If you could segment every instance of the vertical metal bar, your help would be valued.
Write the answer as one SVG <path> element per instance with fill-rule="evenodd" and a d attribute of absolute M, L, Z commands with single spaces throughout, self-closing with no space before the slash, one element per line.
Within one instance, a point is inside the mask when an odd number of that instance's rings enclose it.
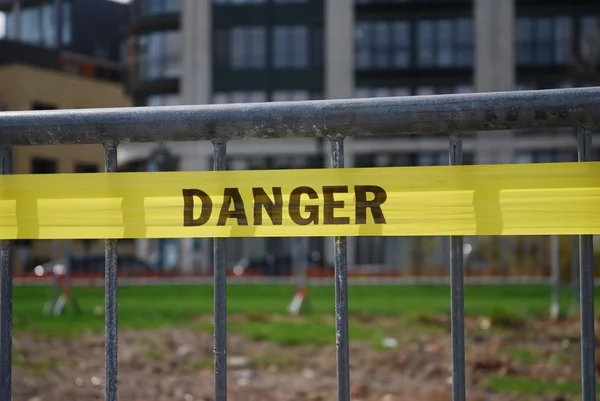
<path fill-rule="evenodd" d="M 594 304 L 594 280 L 593 257 L 593 239 L 592 235 L 579 235 L 580 284 L 580 309 L 581 331 L 582 385 L 582 396 L 584 401 L 595 401 L 596 397 L 595 366 Z M 591 139 L 591 134 L 582 127 L 578 127 L 578 158 L 580 162 L 590 161 L 592 152 Z"/>
<path fill-rule="evenodd" d="M 572 298 L 571 305 L 571 309 L 570 313 L 574 315 L 578 312 L 579 306 L 579 289 L 578 262 L 578 236 L 572 236 L 571 239 L 572 244 L 571 247 L 571 294 Z"/>
<path fill-rule="evenodd" d="M 227 281 L 225 261 L 225 238 L 214 238 L 214 256 L 213 260 L 214 274 L 214 341 L 213 345 L 214 359 L 214 401 L 227 401 L 227 318 L 226 313 Z M 214 151 L 214 171 L 226 170 L 226 142 L 222 141 L 213 141 Z"/>
<path fill-rule="evenodd" d="M 118 337 L 117 328 L 117 314 L 118 310 L 117 299 L 117 240 L 105 240 L 105 399 L 108 401 L 117 401 L 117 367 L 118 363 L 117 342 Z M 105 145 L 105 172 L 110 173 L 117 171 L 117 145 L 109 143 Z"/>
<path fill-rule="evenodd" d="M 13 274 L 10 254 L 11 248 L 11 241 L 4 240 L 0 242 L 0 401 L 11 401 L 12 349 L 12 278 Z M 5 147 L 0 150 L 0 174 L 12 174 L 12 151 L 10 147 Z"/>
<path fill-rule="evenodd" d="M 464 329 L 464 277 L 463 236 L 451 236 L 450 257 L 451 309 L 452 362 L 452 385 L 453 401 L 465 401 L 465 352 Z M 459 135 L 451 135 L 449 142 L 449 157 L 450 165 L 462 165 L 462 137 Z"/>
<path fill-rule="evenodd" d="M 349 354 L 349 333 L 347 283 L 347 244 L 346 237 L 337 235 L 334 239 L 334 258 L 335 280 L 335 304 L 336 326 L 337 366 L 338 396 L 338 401 L 350 401 Z M 344 138 L 340 136 L 331 137 L 331 159 L 333 168 L 344 168 L 344 151 L 343 144 Z"/>
<path fill-rule="evenodd" d="M 552 289 L 551 302 L 550 315 L 551 319 L 557 319 L 559 314 L 559 287 L 560 283 L 559 276 L 559 238 L 556 234 L 551 237 L 551 260 L 552 282 Z"/>

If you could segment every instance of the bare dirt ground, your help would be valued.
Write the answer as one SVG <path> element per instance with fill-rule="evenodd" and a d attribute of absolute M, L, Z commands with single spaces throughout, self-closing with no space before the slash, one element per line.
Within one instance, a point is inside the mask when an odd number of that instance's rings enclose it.
<path fill-rule="evenodd" d="M 467 399 L 472 400 L 541 400 L 558 401 L 579 398 L 577 393 L 534 395 L 492 391 L 485 383 L 489 377 L 516 377 L 548 381 L 580 381 L 578 321 L 546 322 L 539 320 L 511 327 L 507 324 L 497 330 L 494 322 L 469 317 L 467 324 Z M 380 327 L 397 340 L 397 347 L 377 347 L 372 343 L 351 343 L 351 394 L 354 401 L 451 400 L 451 354 L 448 318 L 433 319 L 423 322 L 429 329 L 412 329 L 389 318 L 374 318 L 364 324 Z M 130 401 L 213 401 L 212 368 L 212 334 L 188 329 L 161 329 L 150 331 L 120 330 L 119 335 L 119 399 Z M 285 346 L 246 340 L 242 335 L 230 334 L 228 341 L 230 364 L 228 372 L 229 400 L 260 401 L 308 400 L 313 401 L 336 399 L 336 365 L 335 344 L 320 346 Z M 29 334 L 19 334 L 14 339 L 13 400 L 28 401 L 103 400 L 104 383 L 104 335 L 91 333 L 77 339 L 39 338 Z"/>

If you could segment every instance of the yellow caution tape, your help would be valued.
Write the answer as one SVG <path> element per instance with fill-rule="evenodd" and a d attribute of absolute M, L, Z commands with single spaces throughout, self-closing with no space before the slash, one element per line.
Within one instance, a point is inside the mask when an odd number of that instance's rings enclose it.
<path fill-rule="evenodd" d="M 0 239 L 154 238 L 203 237 L 379 236 L 600 234 L 600 162 L 549 164 L 456 166 L 256 171 L 134 173 L 116 173 L 0 176 Z"/>

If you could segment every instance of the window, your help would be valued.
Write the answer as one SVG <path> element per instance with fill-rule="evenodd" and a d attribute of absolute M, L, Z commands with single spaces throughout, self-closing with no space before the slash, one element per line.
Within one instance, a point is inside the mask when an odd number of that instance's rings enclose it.
<path fill-rule="evenodd" d="M 308 67 L 309 61 L 308 55 L 309 45 L 309 30 L 307 26 L 276 26 L 273 30 L 273 42 L 272 46 L 273 50 L 273 59 L 272 63 L 275 68 L 304 68 Z"/>
<path fill-rule="evenodd" d="M 577 161 L 577 152 L 569 150 L 533 150 L 529 151 L 517 151 L 515 155 L 515 163 L 542 163 L 565 162 L 572 162 Z"/>
<path fill-rule="evenodd" d="M 146 106 L 175 106 L 180 104 L 180 98 L 178 94 L 165 94 L 163 95 L 155 95 L 149 96 L 146 100 Z"/>
<path fill-rule="evenodd" d="M 356 61 L 358 69 L 382 69 L 407 68 L 416 63 L 422 67 L 434 68 L 469 67 L 473 65 L 474 53 L 473 31 L 472 20 L 468 18 L 456 19 L 420 20 L 416 22 L 416 38 L 415 47 L 417 58 L 414 64 L 410 57 L 413 49 L 413 43 L 411 23 L 407 21 L 361 21 L 357 23 L 355 35 L 356 49 Z"/>
<path fill-rule="evenodd" d="M 42 36 L 41 25 L 40 23 L 41 19 L 41 9 L 38 7 L 30 7 L 22 9 L 21 14 L 22 23 L 21 32 L 21 39 L 24 43 L 33 44 L 37 44 L 41 43 Z"/>
<path fill-rule="evenodd" d="M 600 17 L 595 17 L 589 16 L 587 17 L 583 17 L 581 21 L 581 52 L 584 60 L 595 63 L 600 62 Z"/>
<path fill-rule="evenodd" d="M 472 20 L 467 18 L 460 18 L 461 19 L 420 20 L 417 25 L 418 61 L 419 66 L 431 68 L 440 67 L 444 68 L 453 67 L 469 67 L 473 65 L 474 53 L 473 31 Z"/>
<path fill-rule="evenodd" d="M 231 29 L 229 44 L 229 53 L 230 65 L 232 69 L 253 69 L 264 68 L 266 55 L 266 34 L 265 27 L 259 26 L 253 27 L 235 27 Z"/>
<path fill-rule="evenodd" d="M 324 46 L 323 27 L 321 26 L 311 28 L 311 63 L 313 67 L 323 66 L 324 60 Z"/>
<path fill-rule="evenodd" d="M 449 165 L 449 152 L 437 153 L 429 153 L 423 152 L 425 153 L 420 153 L 416 155 L 415 160 L 415 164 L 419 166 L 432 166 Z"/>
<path fill-rule="evenodd" d="M 461 18 L 456 21 L 456 38 L 455 49 L 456 65 L 462 67 L 467 67 L 472 66 L 474 62 L 473 23 L 471 19 L 467 18 Z"/>
<path fill-rule="evenodd" d="M 418 64 L 421 66 L 433 66 L 434 63 L 435 49 L 434 33 L 435 27 L 433 21 L 420 21 L 418 25 Z"/>
<path fill-rule="evenodd" d="M 392 65 L 395 67 L 408 67 L 411 62 L 410 52 L 412 47 L 410 25 L 406 22 L 394 22 L 391 27 L 392 33 Z"/>
<path fill-rule="evenodd" d="M 568 17 L 559 17 L 555 19 L 555 32 L 554 53 L 554 57 L 557 64 L 565 64 L 570 61 L 572 48 L 572 20 Z"/>
<path fill-rule="evenodd" d="M 74 172 L 77 173 L 95 173 L 99 172 L 99 169 L 97 165 L 89 163 L 76 163 L 74 168 Z"/>
<path fill-rule="evenodd" d="M 16 37 L 15 26 L 15 21 L 13 13 L 9 11 L 4 13 L 5 19 L 5 38 L 8 39 L 13 39 Z"/>
<path fill-rule="evenodd" d="M 463 84 L 461 85 L 457 85 L 455 89 L 455 93 L 460 94 L 466 94 L 473 93 L 473 86 L 469 84 Z"/>
<path fill-rule="evenodd" d="M 221 67 L 228 67 L 230 62 L 229 61 L 229 31 L 223 29 L 215 32 L 214 37 L 213 54 L 214 52 L 214 65 Z"/>
<path fill-rule="evenodd" d="M 235 91 L 233 92 L 218 92 L 213 94 L 213 103 L 217 104 L 236 103 L 244 103 L 267 102 L 267 97 L 266 92 L 262 91 Z"/>
<path fill-rule="evenodd" d="M 42 4 L 24 7 L 21 11 L 20 32 L 16 32 L 16 25 L 15 16 L 12 11 L 6 12 L 6 39 L 18 39 L 25 43 L 50 47 L 56 46 L 56 16 L 54 3 L 48 2 Z M 71 5 L 70 1 L 62 1 L 62 41 L 64 45 L 69 45 L 72 39 L 71 32 Z"/>
<path fill-rule="evenodd" d="M 262 4 L 266 3 L 267 0 L 213 0 L 214 5 L 215 4 L 226 5 L 237 5 L 256 4 Z"/>
<path fill-rule="evenodd" d="M 272 101 L 278 102 L 279 101 L 297 101 L 310 100 L 311 97 L 309 91 L 303 90 L 293 90 L 291 91 L 279 90 L 273 92 L 272 97 Z"/>
<path fill-rule="evenodd" d="M 53 174 L 57 172 L 57 161 L 54 159 L 39 157 L 34 157 L 31 161 L 31 174 Z"/>
<path fill-rule="evenodd" d="M 137 40 L 136 73 L 137 78 L 141 80 L 148 79 L 171 78 L 177 78 L 180 74 L 181 54 L 180 31 L 160 31 L 139 36 Z"/>
<path fill-rule="evenodd" d="M 560 65 L 565 64 L 568 60 L 571 52 L 572 22 L 569 17 L 520 17 L 517 21 L 517 62 L 521 65 Z"/>
<path fill-rule="evenodd" d="M 56 31 L 55 16 L 53 4 L 48 3 L 42 6 L 41 24 L 42 34 L 42 41 L 44 45 L 51 47 L 56 45 Z"/>
<path fill-rule="evenodd" d="M 225 29 L 220 29 L 215 32 L 213 49 L 215 66 L 222 69 L 243 70 L 252 70 L 261 69 L 271 66 L 275 68 L 292 69 L 307 68 L 311 66 L 321 66 L 323 62 L 323 32 L 321 27 L 311 27 L 300 25 L 293 25 L 289 26 L 276 26 L 271 29 L 271 39 L 267 42 L 267 26 L 237 26 Z M 267 59 L 267 46 L 270 46 L 271 54 L 270 59 Z"/>
<path fill-rule="evenodd" d="M 163 14 L 174 13 L 181 11 L 181 0 L 138 0 L 133 3 L 133 10 L 136 16 L 157 15 Z"/>
<path fill-rule="evenodd" d="M 62 19 L 63 17 L 62 26 L 62 41 L 63 45 L 69 45 L 72 40 L 72 26 L 71 22 L 72 18 L 71 7 L 71 3 L 68 1 L 63 1 L 62 6 L 63 4 L 62 15 L 63 13 Z"/>
<path fill-rule="evenodd" d="M 358 154 L 355 158 L 355 167 L 359 168 L 378 167 L 418 166 L 426 166 L 449 165 L 449 157 L 448 152 L 420 152 L 414 153 L 392 152 L 382 152 L 380 153 Z M 471 152 L 463 152 L 463 165 L 470 165 L 474 164 L 474 154 Z"/>
<path fill-rule="evenodd" d="M 359 87 L 356 91 L 356 97 L 360 98 L 379 97 L 405 96 L 410 96 L 410 88 L 406 87 L 395 87 L 397 88 L 389 87 Z"/>
<path fill-rule="evenodd" d="M 227 170 L 258 170 L 281 169 L 294 169 L 317 168 L 323 168 L 323 163 L 322 158 L 318 155 L 284 154 L 273 156 L 263 156 L 259 155 L 255 156 L 232 156 L 227 159 Z"/>
<path fill-rule="evenodd" d="M 435 86 L 431 85 L 419 86 L 413 88 L 405 86 L 393 87 L 368 87 L 370 86 L 359 87 L 356 89 L 355 96 L 359 98 L 378 97 L 408 96 L 415 95 L 421 96 L 424 95 L 448 94 L 457 93 L 473 93 L 473 86 L 469 84 L 457 84 L 459 85 Z"/>
<path fill-rule="evenodd" d="M 411 62 L 410 56 L 411 48 L 411 37 L 410 24 L 405 21 L 397 21 L 393 22 L 385 21 L 362 21 L 357 23 L 355 34 L 355 38 L 356 46 L 355 50 L 358 69 L 377 69 L 404 68 L 409 66 Z"/>
<path fill-rule="evenodd" d="M 31 106 L 32 111 L 33 110 L 53 110 L 58 108 L 53 104 L 46 102 L 38 101 L 34 101 Z"/>
<path fill-rule="evenodd" d="M 236 103 L 244 103 L 265 102 L 269 101 L 267 92 L 261 91 L 233 91 L 231 92 L 217 92 L 213 94 L 213 103 L 217 104 Z M 300 89 L 298 90 L 276 90 L 271 93 L 271 101 L 279 102 L 284 101 L 300 101 L 314 99 L 321 99 L 322 95 L 318 93 L 312 93 L 309 91 Z"/>

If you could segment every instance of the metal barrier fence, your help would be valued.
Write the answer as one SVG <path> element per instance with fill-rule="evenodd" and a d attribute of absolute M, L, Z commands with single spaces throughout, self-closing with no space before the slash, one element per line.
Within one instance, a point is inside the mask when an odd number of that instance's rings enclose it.
<path fill-rule="evenodd" d="M 344 168 L 344 136 L 450 133 L 450 165 L 462 164 L 462 132 L 561 127 L 577 128 L 579 138 L 578 159 L 582 162 L 591 160 L 591 136 L 588 128 L 600 126 L 600 88 L 578 88 L 572 89 L 410 97 L 313 101 L 279 103 L 80 110 L 66 110 L 0 113 L 1 174 L 10 174 L 12 166 L 11 145 L 104 144 L 106 173 L 116 172 L 118 143 L 128 142 L 211 141 L 214 145 L 214 170 L 225 170 L 227 140 L 246 139 L 309 137 L 327 137 L 331 143 L 332 168 Z M 595 400 L 595 373 L 593 244 L 591 235 L 579 235 L 582 384 L 584 401 Z M 453 400 L 465 400 L 464 288 L 463 273 L 463 238 L 455 235 L 451 238 L 450 255 L 452 366 Z M 335 304 L 338 400 L 350 400 L 350 381 L 347 286 L 348 282 L 346 237 L 338 236 L 334 240 Z M 225 245 L 223 238 L 214 238 L 214 363 L 215 401 L 227 400 L 227 343 Z M 105 297 L 105 400 L 115 401 L 117 396 L 117 297 L 116 240 L 106 240 Z M 0 401 L 11 401 L 12 303 L 12 272 L 9 241 L 0 241 Z"/>

